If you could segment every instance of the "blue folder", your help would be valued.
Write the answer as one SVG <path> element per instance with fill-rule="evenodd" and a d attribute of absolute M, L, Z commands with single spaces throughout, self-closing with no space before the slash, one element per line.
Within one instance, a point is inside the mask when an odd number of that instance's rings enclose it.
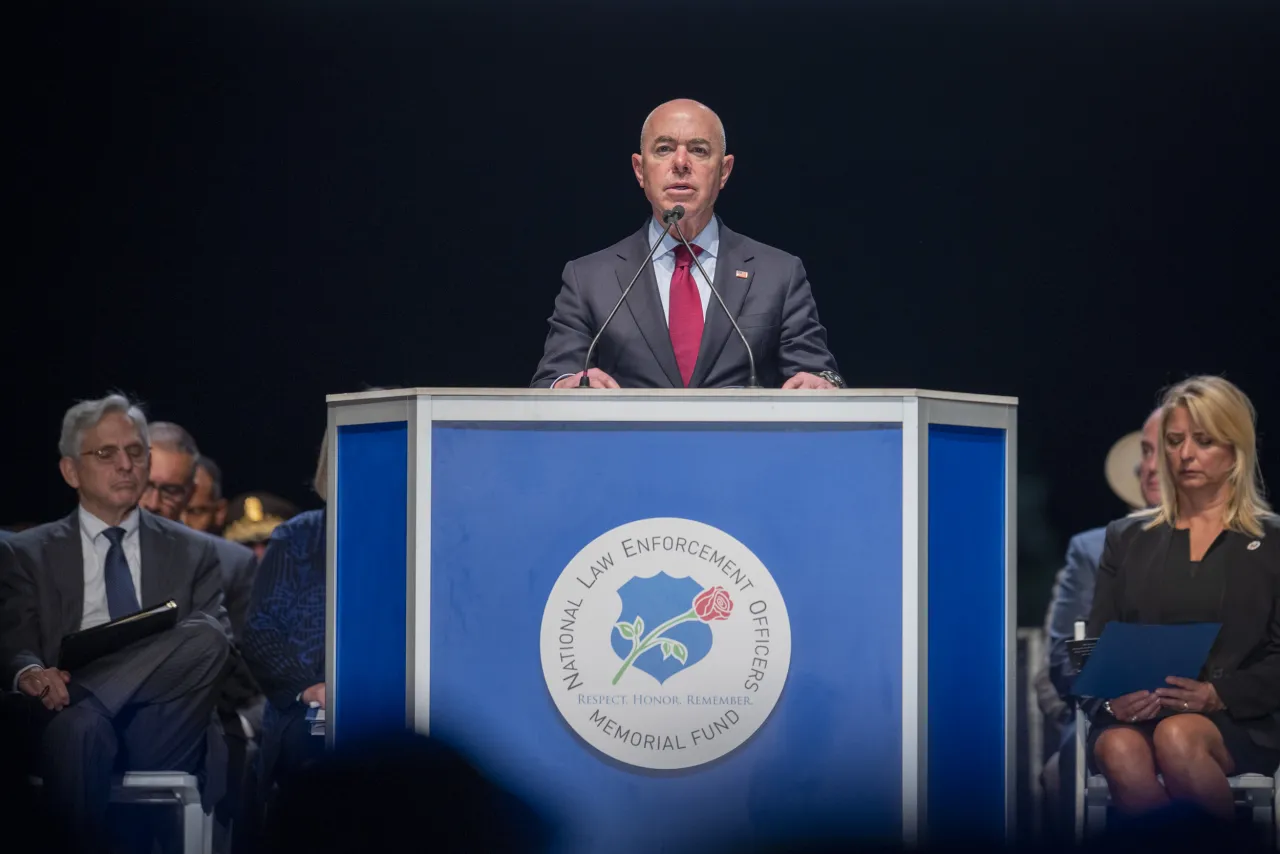
<path fill-rule="evenodd" d="M 1137 691 L 1168 687 L 1166 677 L 1175 676 L 1197 679 L 1221 627 L 1221 623 L 1202 623 L 1155 625 L 1109 622 L 1105 627 L 1086 663 L 1074 683 L 1073 692 L 1076 696 L 1112 699 Z"/>

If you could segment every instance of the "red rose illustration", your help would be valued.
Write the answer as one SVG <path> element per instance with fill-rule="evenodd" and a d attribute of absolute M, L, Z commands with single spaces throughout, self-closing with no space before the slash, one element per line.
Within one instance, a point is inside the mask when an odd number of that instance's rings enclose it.
<path fill-rule="evenodd" d="M 693 601 L 693 608 L 700 620 L 704 622 L 727 619 L 732 611 L 733 603 L 728 593 L 723 587 L 717 586 L 702 591 Z"/>

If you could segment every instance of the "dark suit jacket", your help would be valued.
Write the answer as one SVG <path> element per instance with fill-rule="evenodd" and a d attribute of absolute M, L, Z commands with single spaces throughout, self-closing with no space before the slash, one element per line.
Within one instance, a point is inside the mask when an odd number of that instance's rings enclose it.
<path fill-rule="evenodd" d="M 252 675 L 241 653 L 249 602 L 258 561 L 252 550 L 245 546 L 220 537 L 202 534 L 211 541 L 217 554 L 220 567 L 225 606 L 232 633 L 234 644 L 232 653 L 234 664 L 223 685 L 220 704 L 227 712 L 233 712 L 262 693 Z"/>
<path fill-rule="evenodd" d="M 64 519 L 26 530 L 0 544 L 0 689 L 9 690 L 17 671 L 31 664 L 57 666 L 62 637 L 79 630 L 83 614 L 84 570 L 78 511 Z M 140 604 L 146 608 L 171 599 L 177 603 L 179 621 L 200 610 L 218 620 L 230 637 L 230 628 L 224 604 L 217 548 L 209 537 L 140 509 L 140 550 L 142 562 Z"/>
<path fill-rule="evenodd" d="M 1258 744 L 1280 748 L 1280 619 L 1280 519 L 1271 516 L 1264 524 L 1264 538 L 1229 531 L 1222 546 L 1228 550 L 1224 594 L 1218 607 L 1222 627 L 1200 678 L 1212 683 L 1232 718 L 1243 725 Z M 1144 531 L 1149 515 L 1123 518 L 1108 526 L 1088 628 L 1089 637 L 1097 637 L 1108 621 L 1155 624 L 1162 622 L 1158 585 L 1173 532 L 1167 525 Z M 1257 540 L 1259 546 L 1250 550 L 1249 545 Z"/>
<path fill-rule="evenodd" d="M 756 360 L 757 376 L 763 388 L 776 388 L 798 372 L 838 371 L 829 349 L 804 268 L 798 258 L 729 230 L 722 222 L 714 283 L 749 342 Z M 650 249 L 647 223 L 638 232 L 609 248 L 567 263 L 541 360 L 530 386 L 546 388 L 559 376 L 581 371 L 590 343 Z M 652 263 L 648 263 L 599 343 L 593 362 L 625 388 L 683 388 L 661 303 Z M 749 374 L 747 353 L 717 301 L 712 295 L 690 388 L 712 388 L 747 385 Z"/>
<path fill-rule="evenodd" d="M 1076 534 L 1069 542 L 1065 565 L 1056 575 L 1047 616 L 1048 664 L 1050 679 L 1059 696 L 1064 699 L 1069 695 L 1072 679 L 1067 642 L 1073 638 L 1075 621 L 1088 619 L 1091 611 L 1097 575 L 1105 540 L 1106 529 L 1101 527 Z"/>

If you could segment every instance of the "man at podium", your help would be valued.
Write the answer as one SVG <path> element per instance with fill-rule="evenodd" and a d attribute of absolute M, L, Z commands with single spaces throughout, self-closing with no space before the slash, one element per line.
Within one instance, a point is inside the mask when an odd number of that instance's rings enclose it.
<path fill-rule="evenodd" d="M 615 245 L 566 264 L 540 364 L 530 386 L 568 388 L 580 386 L 584 369 L 591 388 L 717 388 L 750 386 L 821 389 L 844 387 L 828 346 L 804 268 L 799 258 L 731 231 L 714 213 L 715 200 L 731 174 L 735 157 L 727 154 L 724 127 L 715 113 L 698 102 L 680 99 L 659 105 L 642 126 L 640 152 L 631 156 L 633 171 L 653 210 L 643 228 Z M 626 300 L 609 319 L 623 292 L 635 280 Z M 590 366 L 584 364 L 598 335 Z"/>

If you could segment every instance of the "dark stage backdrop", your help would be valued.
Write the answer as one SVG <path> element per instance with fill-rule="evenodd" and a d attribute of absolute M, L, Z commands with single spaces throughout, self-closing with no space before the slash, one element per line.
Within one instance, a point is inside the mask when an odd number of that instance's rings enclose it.
<path fill-rule="evenodd" d="M 1113 440 L 1138 426 L 1160 387 L 1191 372 L 1224 372 L 1254 396 L 1262 422 L 1264 465 L 1276 475 L 1280 404 L 1276 383 L 1280 146 L 1280 4 L 1090 2 L 598 3 L 312 3 L 37 5 L 8 29 L 17 51 L 9 138 L 19 143 L 3 329 L 5 487 L 0 495 L 0 521 L 45 520 L 70 509 L 72 498 L 55 471 L 58 420 L 69 402 L 117 386 L 141 396 L 153 417 L 181 421 L 226 468 L 229 492 L 263 487 L 314 506 L 305 484 L 322 431 L 325 394 L 375 385 L 524 386 L 535 367 L 563 262 L 607 245 L 640 226 L 647 210 L 627 164 L 646 111 L 668 97 L 696 97 L 720 111 L 738 164 L 719 209 L 731 227 L 803 257 L 843 372 L 856 387 L 924 387 L 1020 397 L 1022 622 L 1037 622 L 1068 535 L 1121 513 L 1102 478 L 1102 459 Z"/>

